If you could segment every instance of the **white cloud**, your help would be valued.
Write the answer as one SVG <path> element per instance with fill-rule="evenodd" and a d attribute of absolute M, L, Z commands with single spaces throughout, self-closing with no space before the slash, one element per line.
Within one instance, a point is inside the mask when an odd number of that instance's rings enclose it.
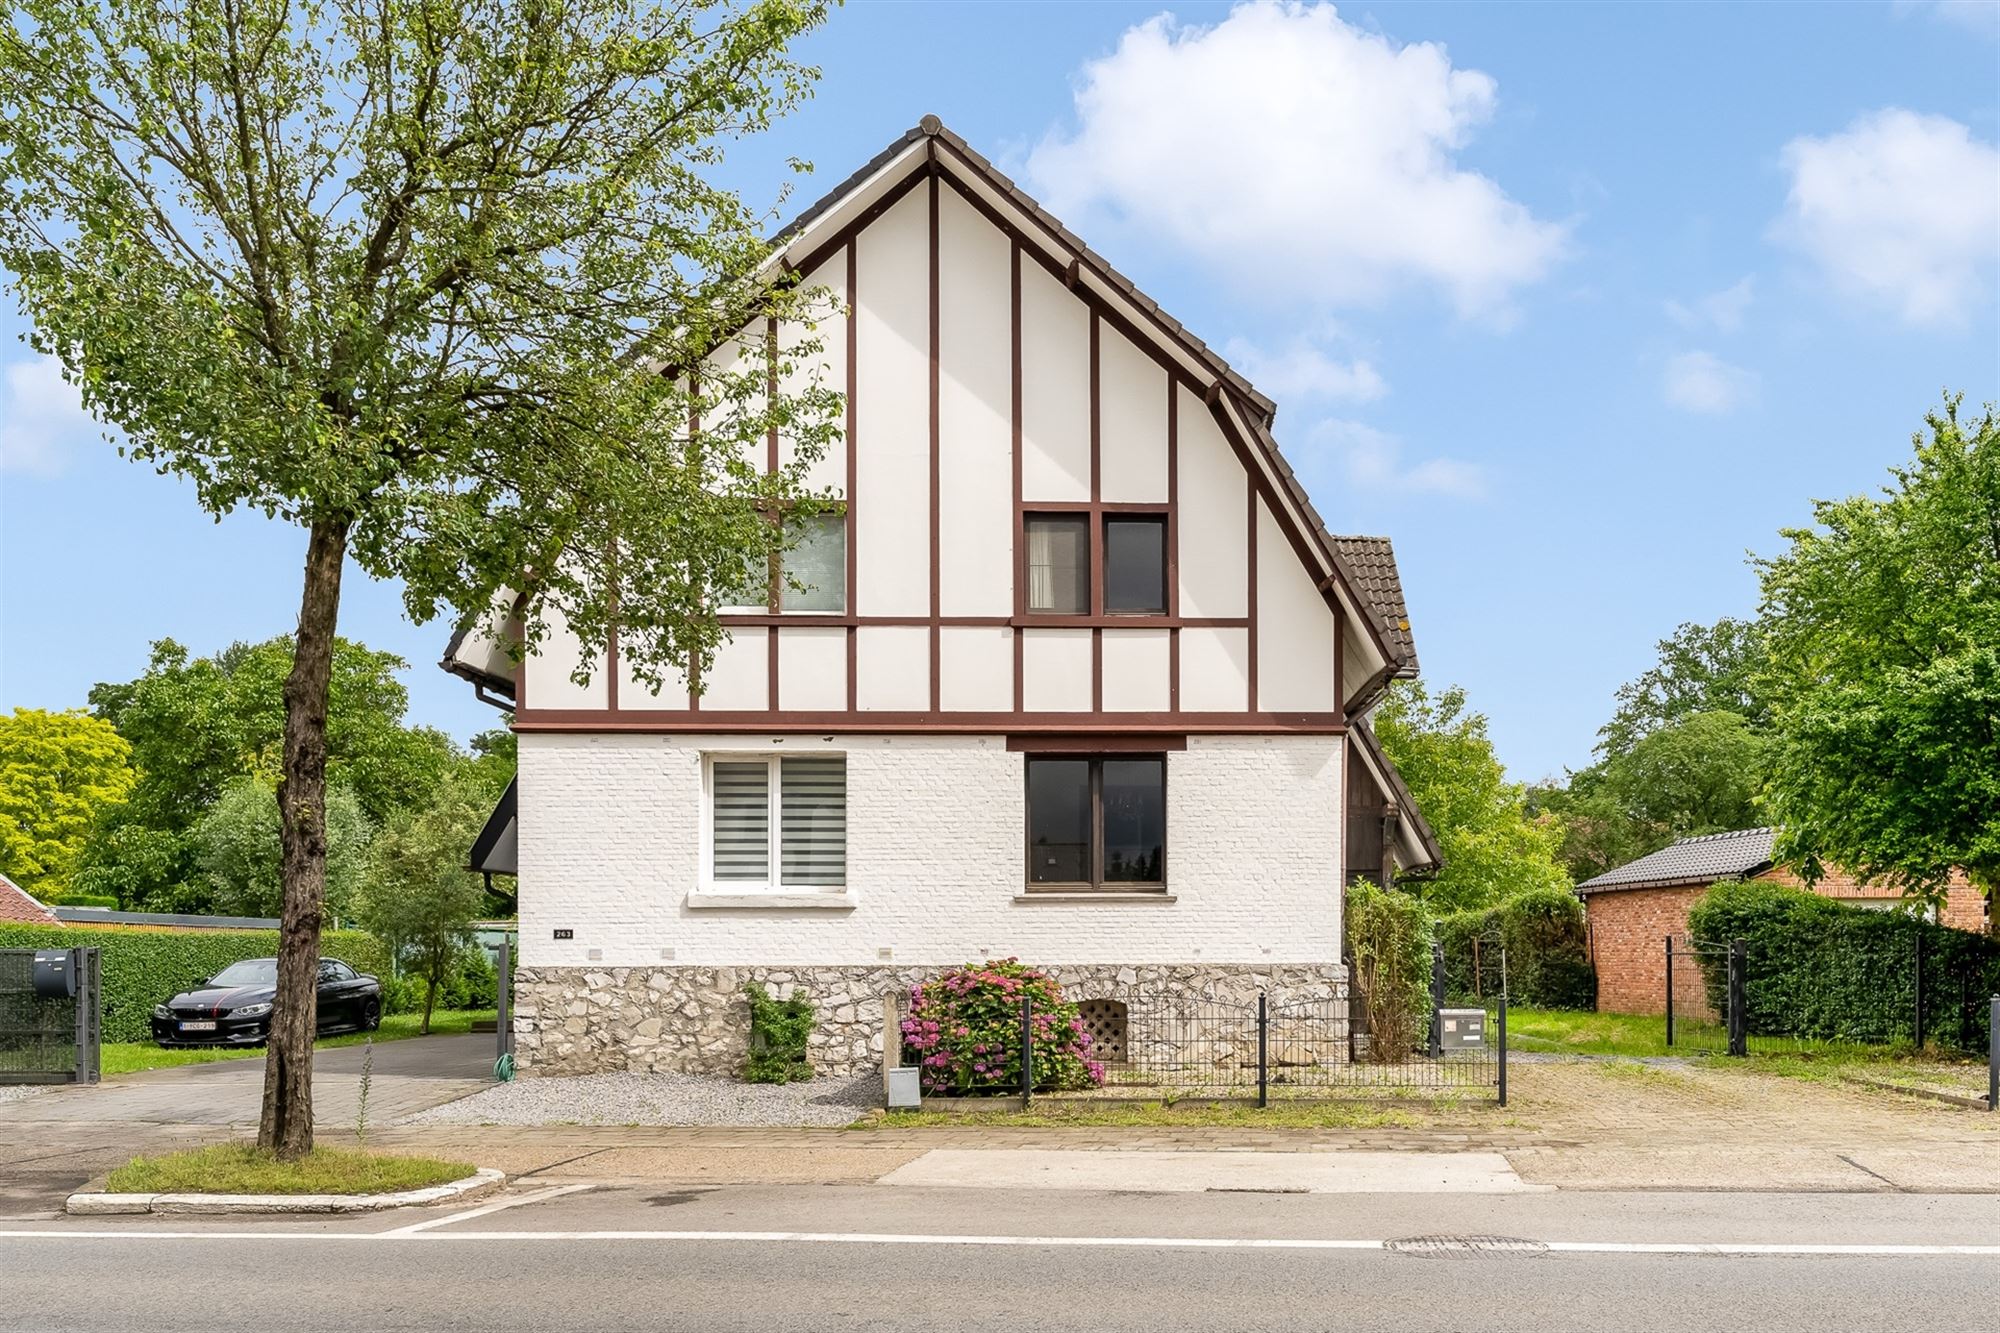
<path fill-rule="evenodd" d="M 1991 271 L 2000 255 L 2000 150 L 1973 137 L 1966 126 L 1949 118 L 1890 108 L 1860 116 L 1843 131 L 1823 137 L 1799 136 L 1785 146 L 1781 159 L 1792 181 L 1785 211 L 1773 226 L 1773 235 L 1815 261 L 1837 286 L 1872 305 L 1888 309 L 1910 324 L 1957 324 L 1971 307 L 1985 301 Z"/>
<path fill-rule="evenodd" d="M 1443 48 L 1433 43 L 1402 45 L 1342 21 L 1332 5 L 1258 1 L 1241 5 L 1214 26 L 1185 25 L 1163 13 L 1125 31 L 1114 53 L 1086 65 L 1074 96 L 1079 126 L 1073 134 L 1052 133 L 1031 151 L 1025 172 L 1055 212 L 1080 224 L 1096 215 L 1128 220 L 1264 295 L 1366 305 L 1413 283 L 1441 290 L 1462 314 L 1505 320 L 1511 295 L 1542 277 L 1565 248 L 1567 227 L 1538 218 L 1490 178 L 1457 165 L 1455 154 L 1493 113 L 1497 84 L 1486 73 L 1454 68 Z"/>
<path fill-rule="evenodd" d="M 1268 351 L 1243 339 L 1232 339 L 1223 349 L 1225 358 L 1263 392 L 1282 403 L 1300 403 L 1318 400 L 1372 402 L 1387 393 L 1387 384 L 1369 361 L 1363 358 L 1341 360 L 1309 337 L 1299 337 L 1278 350 Z"/>
<path fill-rule="evenodd" d="M 1347 482 L 1358 489 L 1469 499 L 1483 498 L 1487 489 L 1487 474 L 1476 464 L 1443 456 L 1406 464 L 1402 440 L 1365 423 L 1331 418 L 1316 424 L 1308 433 L 1308 448 L 1331 457 L 1344 471 Z"/>
<path fill-rule="evenodd" d="M 56 475 L 66 463 L 68 453 L 81 442 L 101 438 L 102 430 L 83 407 L 77 390 L 62 378 L 59 360 L 50 356 L 38 356 L 0 366 L 0 471 L 46 476 Z"/>
<path fill-rule="evenodd" d="M 1746 276 L 1730 287 L 1705 295 L 1685 304 L 1676 300 L 1668 300 L 1665 304 L 1666 314 L 1682 327 L 1689 329 L 1711 328 L 1724 333 L 1734 333 L 1740 328 L 1745 314 L 1753 299 L 1754 277 Z"/>
<path fill-rule="evenodd" d="M 1993 0 L 1897 0 L 1892 7 L 1897 14 L 1925 13 L 1937 21 L 1988 37 L 2000 36 L 2000 5 Z"/>
<path fill-rule="evenodd" d="M 1665 367 L 1663 386 L 1666 399 L 1671 405 L 1692 412 L 1712 415 L 1727 414 L 1755 397 L 1759 378 L 1752 372 L 1725 362 L 1708 352 L 1698 350 L 1679 354 L 1669 359 Z"/>

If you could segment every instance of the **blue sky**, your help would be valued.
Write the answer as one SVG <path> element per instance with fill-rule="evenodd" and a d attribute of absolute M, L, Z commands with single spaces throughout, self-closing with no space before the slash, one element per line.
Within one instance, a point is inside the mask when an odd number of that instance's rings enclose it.
<path fill-rule="evenodd" d="M 1280 400 L 1279 438 L 1331 525 L 1395 538 L 1427 677 L 1468 687 L 1514 777 L 1535 778 L 1585 763 L 1616 686 L 1649 664 L 1653 643 L 1680 622 L 1749 612 L 1756 596 L 1745 553 L 1775 549 L 1777 528 L 1806 519 L 1809 499 L 1875 488 L 1945 387 L 1999 399 L 2000 7 L 1974 4 L 1229 6 L 888 4 L 857 0 L 807 47 L 825 74 L 813 103 L 729 162 L 728 179 L 756 200 L 774 196 L 788 155 L 816 164 L 787 209 L 813 199 L 925 113 L 933 111 L 1044 200 L 1147 291 Z M 0 708 L 80 706 L 91 683 L 136 674 L 154 637 L 173 636 L 200 653 L 286 630 L 295 616 L 302 538 L 255 517 L 205 518 L 186 487 L 119 459 L 17 337 L 22 321 L 0 308 Z M 395 587 L 348 581 L 342 631 L 408 658 L 413 716 L 466 737 L 494 716 L 433 665 L 450 627 L 404 621 Z"/>

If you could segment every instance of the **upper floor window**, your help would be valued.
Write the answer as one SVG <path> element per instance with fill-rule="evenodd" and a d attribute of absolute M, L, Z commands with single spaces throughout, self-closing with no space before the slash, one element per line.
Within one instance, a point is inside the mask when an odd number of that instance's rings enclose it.
<path fill-rule="evenodd" d="M 1158 615 L 1167 612 L 1166 517 L 1159 514 L 1105 513 L 1096 533 L 1090 514 L 1027 514 L 1024 523 L 1028 613 L 1050 615 Z"/>
<path fill-rule="evenodd" d="M 837 889 L 845 885 L 845 755 L 816 754 L 795 756 L 712 756 L 708 761 L 708 880 L 725 890 Z"/>
<path fill-rule="evenodd" d="M 774 614 L 796 612 L 840 614 L 846 611 L 847 524 L 845 514 L 837 512 L 787 518 L 788 537 L 796 538 L 790 548 L 764 559 L 754 558 L 747 563 L 741 586 L 726 593 L 729 609 Z"/>

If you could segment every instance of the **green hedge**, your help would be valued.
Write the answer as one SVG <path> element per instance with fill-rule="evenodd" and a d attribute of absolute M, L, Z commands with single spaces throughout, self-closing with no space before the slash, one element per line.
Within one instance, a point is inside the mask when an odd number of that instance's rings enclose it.
<path fill-rule="evenodd" d="M 103 989 L 103 1041 L 130 1042 L 150 1040 L 150 1010 L 174 994 L 198 984 L 231 963 L 245 959 L 276 956 L 279 938 L 278 931 L 179 931 L 100 926 L 68 927 L 0 923 L 0 948 L 99 947 Z M 356 931 L 328 931 L 321 935 L 321 956 L 344 961 L 362 972 L 388 978 L 391 964 L 384 944 L 373 935 Z"/>
<path fill-rule="evenodd" d="M 1438 918 L 1435 931 L 1444 948 L 1447 995 L 1456 1000 L 1485 999 L 1500 991 L 1498 944 L 1506 949 L 1508 994 L 1512 1003 L 1545 1008 L 1587 1010 L 1595 1008 L 1596 980 L 1589 960 L 1584 911 L 1581 902 L 1567 890 L 1538 888 L 1491 907 L 1450 914 Z"/>
<path fill-rule="evenodd" d="M 1863 909 L 1799 889 L 1765 882 L 1726 882 L 1713 887 L 1689 910 L 1690 931 L 1697 939 L 1719 943 L 1741 938 L 1746 944 L 1745 1000 L 1748 1029 L 1752 1033 L 1873 1042 L 1908 1041 L 1913 1035 L 1916 1000 L 1916 952 L 1923 948 L 1927 1039 L 1968 1050 L 1985 1050 L 1988 996 L 2000 991 L 2000 944 L 1986 936 L 1940 926 L 1907 912 Z M 1727 959 L 1719 949 L 1702 960 L 1704 980 L 1717 1013 L 1724 1009 Z"/>

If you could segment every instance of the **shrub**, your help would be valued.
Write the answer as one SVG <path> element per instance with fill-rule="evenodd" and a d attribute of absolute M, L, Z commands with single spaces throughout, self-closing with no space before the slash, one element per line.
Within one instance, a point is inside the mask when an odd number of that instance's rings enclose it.
<path fill-rule="evenodd" d="M 1508 996 L 1512 1002 L 1546 1008 L 1588 1010 L 1595 1007 L 1595 975 L 1589 961 L 1586 918 L 1581 902 L 1568 890 L 1536 888 L 1488 908 L 1455 913 L 1437 919 L 1436 931 L 1445 953 L 1447 994 L 1456 999 L 1483 999 L 1500 993 L 1499 945 L 1506 950 Z"/>
<path fill-rule="evenodd" d="M 1427 1030 L 1430 1010 L 1431 923 L 1422 904 L 1413 896 L 1357 879 L 1348 891 L 1346 901 L 1349 949 L 1354 963 L 1356 983 L 1368 1017 L 1370 1036 L 1368 1059 L 1380 1063 L 1400 1062 L 1416 1047 L 1418 1037 Z"/>
<path fill-rule="evenodd" d="M 1689 909 L 1690 932 L 1698 939 L 1718 943 L 1740 938 L 1746 942 L 1745 1008 L 1749 1032 L 1834 1040 L 1886 1041 L 1912 1037 L 1916 1002 L 1916 951 L 1924 950 L 1926 1033 L 1940 1043 L 1975 1050 L 1986 1049 L 1986 997 L 2000 990 L 2000 944 L 1985 936 L 1939 926 L 1911 912 L 1868 910 L 1787 886 L 1765 882 L 1726 882 L 1715 885 Z M 1712 1006 L 1722 1013 L 1726 994 L 1726 961 L 1719 951 L 1702 957 L 1703 975 Z"/>
<path fill-rule="evenodd" d="M 176 993 L 197 985 L 229 964 L 244 959 L 277 956 L 278 931 L 174 931 L 105 926 L 69 927 L 0 923 L 0 947 L 25 948 L 99 947 L 103 992 L 102 1039 L 106 1042 L 149 1041 L 151 1009 Z M 359 931 L 327 931 L 320 936 L 320 953 L 387 981 L 390 971 L 387 950 L 378 938 Z"/>
<path fill-rule="evenodd" d="M 1075 1004 L 1065 999 L 1057 982 L 1046 974 L 1010 958 L 1000 962 L 968 964 L 911 989 L 901 1028 L 905 1047 L 915 1054 L 924 1090 L 936 1093 L 1010 1092 L 1020 1088 L 1021 1000 L 1031 1000 L 1031 1040 L 1035 1088 L 1045 1090 L 1085 1088 L 1103 1083 L 1103 1065 L 1091 1057 L 1091 1040 Z"/>
<path fill-rule="evenodd" d="M 814 1071 L 808 1060 L 808 1050 L 815 1012 L 805 991 L 796 989 L 788 999 L 776 1000 L 759 984 L 751 981 L 744 988 L 750 1005 L 751 1033 L 743 1079 L 748 1082 L 780 1084 L 811 1079 Z"/>
<path fill-rule="evenodd" d="M 440 992 L 439 1007 L 449 1010 L 482 1010 L 495 1008 L 497 1002 L 498 978 L 491 957 L 483 946 L 475 945 L 462 950 L 447 973 Z"/>

